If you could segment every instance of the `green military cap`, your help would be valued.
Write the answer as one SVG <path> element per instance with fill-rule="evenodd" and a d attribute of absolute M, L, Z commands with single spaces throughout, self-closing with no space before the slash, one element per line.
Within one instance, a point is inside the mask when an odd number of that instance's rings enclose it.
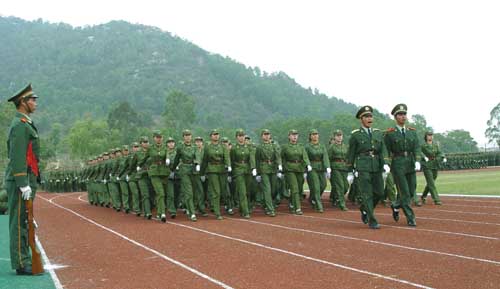
<path fill-rule="evenodd" d="M 160 131 L 159 130 L 155 130 L 154 132 L 153 130 L 153 137 L 162 137 L 162 135 Z"/>
<path fill-rule="evenodd" d="M 217 129 L 212 129 L 212 132 L 211 130 L 210 135 L 219 134 L 219 130 Z"/>
<path fill-rule="evenodd" d="M 342 130 L 338 129 L 334 131 L 334 135 L 343 135 L 343 134 Z"/>
<path fill-rule="evenodd" d="M 245 134 L 244 130 L 242 129 L 237 129 L 235 135 L 238 136 L 244 136 Z"/>
<path fill-rule="evenodd" d="M 166 141 L 166 143 L 172 142 L 176 142 L 174 141 L 176 140 L 171 137 L 168 137 Z"/>
<path fill-rule="evenodd" d="M 129 146 L 127 145 L 123 145 L 122 148 L 123 151 L 128 151 L 129 150 Z"/>
<path fill-rule="evenodd" d="M 319 134 L 318 130 L 316 129 L 312 129 L 309 131 L 309 135 L 315 134 Z"/>
<path fill-rule="evenodd" d="M 221 142 L 229 142 L 229 139 L 226 137 L 222 137 L 221 140 Z"/>
<path fill-rule="evenodd" d="M 103 156 L 109 155 L 109 152 L 103 152 L 102 155 Z"/>
<path fill-rule="evenodd" d="M 356 118 L 360 119 L 362 117 L 368 114 L 372 115 L 373 111 L 373 108 L 371 106 L 367 105 L 365 105 L 360 108 L 356 114 Z"/>
<path fill-rule="evenodd" d="M 426 137 L 428 135 L 433 135 L 433 132 L 431 131 L 426 131 L 425 133 Z"/>
<path fill-rule="evenodd" d="M 407 105 L 402 103 L 400 104 L 398 104 L 392 109 L 391 114 L 394 116 L 399 113 L 407 113 Z"/>
<path fill-rule="evenodd" d="M 140 139 L 141 144 L 143 142 L 149 142 L 148 137 L 146 136 L 142 136 Z"/>
<path fill-rule="evenodd" d="M 200 140 L 198 141 L 203 141 L 203 138 L 201 136 L 197 136 L 196 138 L 195 136 L 195 141 Z"/>
<path fill-rule="evenodd" d="M 289 130 L 288 136 L 289 135 L 298 134 L 298 131 L 296 129 L 293 129 Z"/>
<path fill-rule="evenodd" d="M 138 147 L 139 145 L 139 143 L 137 142 L 133 142 L 132 145 L 134 147 Z"/>
<path fill-rule="evenodd" d="M 115 147 L 115 152 L 121 152 L 121 150 L 118 146 L 116 149 Z"/>
<path fill-rule="evenodd" d="M 245 135 L 245 140 L 249 140 L 252 138 L 248 135 Z"/>
<path fill-rule="evenodd" d="M 270 134 L 270 130 L 268 129 L 262 129 L 261 131 L 261 135 L 266 134 Z"/>
<path fill-rule="evenodd" d="M 188 135 L 192 135 L 192 132 L 188 129 L 184 129 L 186 130 L 183 130 L 182 134 L 183 136 Z"/>
<path fill-rule="evenodd" d="M 23 89 L 10 98 L 9 97 L 8 102 L 16 102 L 22 99 L 27 98 L 37 98 L 38 96 L 34 94 L 34 93 L 32 89 L 31 83 L 30 83 Z"/>
<path fill-rule="evenodd" d="M 109 154 L 114 154 L 116 149 L 115 148 L 111 148 L 110 150 L 109 148 Z"/>

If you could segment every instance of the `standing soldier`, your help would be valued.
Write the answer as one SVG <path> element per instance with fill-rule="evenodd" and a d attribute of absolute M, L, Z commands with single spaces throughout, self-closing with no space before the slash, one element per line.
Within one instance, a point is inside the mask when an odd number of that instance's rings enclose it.
<path fill-rule="evenodd" d="M 168 177 L 169 181 L 167 182 L 166 199 L 166 207 L 170 215 L 170 218 L 174 219 L 176 217 L 177 205 L 175 201 L 175 175 L 174 171 L 175 169 L 174 165 L 174 161 L 176 157 L 176 142 L 172 137 L 168 137 L 166 141 L 167 147 L 167 157 L 171 162 L 169 166 L 167 166 L 169 175 Z"/>
<path fill-rule="evenodd" d="M 329 144 L 328 153 L 332 171 L 330 180 L 331 184 L 331 192 L 332 196 L 330 198 L 332 201 L 332 205 L 337 205 L 343 212 L 348 210 L 345 204 L 345 200 L 344 195 L 349 189 L 349 185 L 347 181 L 347 177 L 348 169 L 346 164 L 346 160 L 348 148 L 343 142 L 343 132 L 340 130 L 336 130 L 333 137 L 333 143 Z"/>
<path fill-rule="evenodd" d="M 312 204 L 314 209 L 319 212 L 323 213 L 323 206 L 321 196 L 325 189 L 327 184 L 326 179 L 329 179 L 331 175 L 331 170 L 330 163 L 327 151 L 324 145 L 319 142 L 319 132 L 315 129 L 311 129 L 309 133 L 309 143 L 305 147 L 309 159 L 311 163 L 312 169 L 307 175 L 307 180 L 310 192 L 309 200 Z"/>
<path fill-rule="evenodd" d="M 14 103 L 17 111 L 11 123 L 8 136 L 7 147 L 9 162 L 6 169 L 5 178 L 5 185 L 8 196 L 10 251 L 11 268 L 16 270 L 16 275 L 33 275 L 31 264 L 31 256 L 28 244 L 28 218 L 26 210 L 25 200 L 34 200 L 37 187 L 37 182 L 40 178 L 38 165 L 40 152 L 40 147 L 37 129 L 29 116 L 37 109 L 37 97 L 32 90 L 31 83 L 28 86 L 7 101 Z"/>
<path fill-rule="evenodd" d="M 166 222 L 165 205 L 165 193 L 167 189 L 167 183 L 169 172 L 168 166 L 170 165 L 171 161 L 167 156 L 167 151 L 166 147 L 163 143 L 163 137 L 159 131 L 155 131 L 153 134 L 154 144 L 148 149 L 148 175 L 150 178 L 155 194 L 156 212 L 157 216 L 162 222 Z"/>
<path fill-rule="evenodd" d="M 290 130 L 288 135 L 289 143 L 282 146 L 281 153 L 286 180 L 290 190 L 291 200 L 289 207 L 293 212 L 294 214 L 301 215 L 303 214 L 301 207 L 301 196 L 302 192 L 300 192 L 302 185 L 304 182 L 304 171 L 307 166 L 307 172 L 311 172 L 312 168 L 306 150 L 305 152 L 304 146 L 298 143 L 298 131 L 294 129 Z"/>
<path fill-rule="evenodd" d="M 373 111 L 372 107 L 367 105 L 360 108 L 356 114 L 356 118 L 360 119 L 361 127 L 353 131 L 349 143 L 349 147 L 347 155 L 347 165 L 349 169 L 348 177 L 348 181 L 352 184 L 354 177 L 359 178 L 359 185 L 361 205 L 360 209 L 361 213 L 362 221 L 372 229 L 379 229 L 380 227 L 374 213 L 374 208 L 384 196 L 384 184 L 382 172 L 388 173 L 390 169 L 386 163 L 387 155 L 387 150 L 384 143 L 382 131 L 372 128 L 373 118 Z"/>
<path fill-rule="evenodd" d="M 232 186 L 232 176 L 231 172 L 227 172 L 226 174 L 225 172 L 225 178 L 224 183 L 222 186 L 221 195 L 222 201 L 224 205 L 225 210 L 229 215 L 233 215 L 234 214 L 233 210 L 234 206 L 234 200 Z M 230 153 L 232 147 L 231 143 L 227 137 L 222 137 L 221 141 L 222 145 L 226 147 L 226 148 Z"/>
<path fill-rule="evenodd" d="M 125 177 L 128 182 L 131 193 L 132 205 L 132 210 L 137 216 L 141 216 L 141 198 L 137 180 L 137 169 L 136 171 L 137 165 L 138 157 L 137 153 L 140 148 L 139 143 L 133 141 L 132 146 L 132 152 L 129 156 L 129 164 L 127 170 L 127 174 Z"/>
<path fill-rule="evenodd" d="M 192 143 L 192 135 L 191 131 L 187 129 L 183 131 L 183 142 L 178 146 L 173 167 L 179 167 L 179 173 L 181 185 L 181 194 L 183 197 L 183 202 L 189 219 L 194 222 L 197 221 L 195 210 L 193 190 L 195 186 L 194 178 L 197 177 L 192 173 L 196 172 L 199 173 L 201 168 L 200 163 L 201 163 L 200 156 L 196 147 Z"/>
<path fill-rule="evenodd" d="M 139 187 L 142 200 L 142 210 L 145 218 L 150 219 L 152 218 L 151 207 L 151 199 L 149 191 L 149 182 L 147 161 L 149 157 L 149 141 L 147 137 L 143 136 L 140 140 L 140 150 L 136 153 L 137 157 L 136 178 Z"/>
<path fill-rule="evenodd" d="M 385 135 L 385 143 L 392 158 L 392 172 L 398 192 L 398 204 L 392 206 L 393 210 L 393 216 L 396 221 L 399 219 L 398 209 L 402 207 L 407 220 L 408 226 L 416 227 L 416 222 L 414 213 L 410 205 L 412 198 L 416 198 L 415 189 L 416 191 L 416 171 L 420 170 L 420 164 L 419 160 L 421 155 L 420 148 L 415 128 L 406 127 L 407 113 L 407 106 L 404 104 L 397 104 L 390 113 L 394 116 L 396 122 L 396 126 L 388 129 Z M 418 198 L 416 203 L 418 204 Z"/>
<path fill-rule="evenodd" d="M 257 146 L 256 150 L 257 180 L 260 181 L 260 188 L 264 197 L 265 208 L 266 215 L 273 217 L 275 216 L 275 208 L 273 202 L 273 193 L 277 191 L 277 173 L 282 179 L 282 162 L 280 152 L 277 146 L 271 142 L 271 132 L 267 129 L 263 129 L 261 132 L 261 143 Z"/>
<path fill-rule="evenodd" d="M 193 173 L 194 177 L 194 182 L 193 184 L 195 208 L 201 215 L 205 217 L 208 216 L 206 209 L 205 203 L 206 201 L 206 197 L 204 188 L 202 180 L 202 176 L 203 172 L 196 172 L 196 169 Z M 199 160 L 203 160 L 204 151 L 203 144 L 203 138 L 199 136 L 195 138 L 195 142 L 197 153 L 199 156 Z"/>
<path fill-rule="evenodd" d="M 220 211 L 220 200 L 222 188 L 226 183 L 227 179 L 227 174 L 232 171 L 230 160 L 229 152 L 225 146 L 219 143 L 219 133 L 217 129 L 213 129 L 210 134 L 210 142 L 206 147 L 204 151 L 203 167 L 202 169 L 206 174 L 208 181 L 208 192 L 211 198 L 211 206 L 216 216 L 217 220 L 222 220 L 223 218 Z"/>
<path fill-rule="evenodd" d="M 118 169 L 118 163 L 117 150 L 119 153 L 120 149 L 113 148 L 115 149 L 110 149 L 110 155 L 108 175 L 109 177 L 108 188 L 112 201 L 112 205 L 116 212 L 120 212 L 121 208 L 121 204 L 119 186 L 117 179 L 116 180 Z M 121 156 L 121 151 L 120 154 Z"/>
<path fill-rule="evenodd" d="M 426 181 L 426 186 L 421 196 L 422 204 L 425 204 L 427 195 L 428 195 L 429 191 L 433 200 L 436 205 L 443 205 L 440 199 L 435 185 L 435 181 L 438 175 L 439 163 L 440 162 L 446 163 L 446 159 L 440 150 L 438 145 L 433 143 L 433 132 L 425 132 L 424 139 L 425 143 L 421 147 L 421 149 L 423 156 L 424 161 L 422 162 L 422 166 L 424 174 Z"/>
<path fill-rule="evenodd" d="M 117 180 L 119 183 L 121 194 L 122 205 L 125 212 L 127 215 L 130 211 L 129 200 L 128 171 L 130 161 L 129 154 L 129 148 L 127 144 L 122 147 L 122 154 L 118 161 L 118 167 Z"/>

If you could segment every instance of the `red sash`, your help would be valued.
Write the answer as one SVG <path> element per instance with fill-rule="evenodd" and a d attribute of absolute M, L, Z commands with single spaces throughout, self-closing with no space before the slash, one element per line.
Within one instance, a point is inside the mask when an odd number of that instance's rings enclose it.
<path fill-rule="evenodd" d="M 32 147 L 32 142 L 30 141 L 28 145 L 28 147 L 26 157 L 27 166 L 30 168 L 34 175 L 38 177 L 39 175 L 38 161 L 37 160 Z"/>

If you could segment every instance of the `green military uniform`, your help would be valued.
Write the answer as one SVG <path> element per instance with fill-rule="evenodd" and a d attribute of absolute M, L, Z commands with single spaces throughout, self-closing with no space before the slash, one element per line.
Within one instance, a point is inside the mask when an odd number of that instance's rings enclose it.
<path fill-rule="evenodd" d="M 255 176 L 256 174 L 255 151 L 243 141 L 243 143 L 237 142 L 230 152 L 231 165 L 233 169 L 232 174 L 236 192 L 238 196 L 240 214 L 247 219 L 249 216 L 249 209 L 247 197 L 252 179 L 252 170 Z M 236 136 L 242 136 L 246 135 L 242 129 L 236 131 Z"/>
<path fill-rule="evenodd" d="M 282 146 L 281 151 L 281 158 L 283 163 L 283 167 L 287 183 L 289 187 L 291 199 L 290 208 L 293 209 L 295 214 L 303 214 L 301 207 L 301 196 L 302 192 L 301 189 L 304 182 L 304 174 L 306 166 L 312 169 L 307 153 L 303 145 L 296 143 L 289 142 L 289 143 Z M 293 129 L 289 131 L 289 135 L 298 134 L 297 130 Z"/>
<path fill-rule="evenodd" d="M 119 183 L 121 193 L 121 197 L 123 209 L 127 215 L 130 211 L 129 192 L 129 186 L 128 182 L 129 180 L 128 173 L 130 158 L 124 153 L 128 153 L 128 146 L 124 145 L 122 148 L 122 153 L 121 157 L 117 161 L 118 163 L 117 180 Z"/>
<path fill-rule="evenodd" d="M 181 185 L 181 194 L 183 197 L 183 203 L 187 213 L 191 221 L 196 221 L 197 219 L 195 214 L 194 197 L 193 189 L 194 187 L 196 175 L 193 174 L 194 171 L 199 172 L 201 168 L 201 156 L 196 146 L 191 142 L 184 141 L 177 148 L 174 164 L 174 167 L 179 167 L 179 174 Z M 192 135 L 189 130 L 183 130 L 183 136 L 187 136 Z"/>
<path fill-rule="evenodd" d="M 264 198 L 264 208 L 267 215 L 275 217 L 275 209 L 273 201 L 276 196 L 272 195 L 277 193 L 277 173 L 279 173 L 282 178 L 282 165 L 281 152 L 278 145 L 274 144 L 269 140 L 269 142 L 262 141 L 256 148 L 256 153 L 255 153 L 257 172 L 260 178 L 260 189 Z M 261 132 L 261 136 L 264 134 L 270 134 L 269 129 L 263 129 Z"/>
<path fill-rule="evenodd" d="M 222 203 L 224 204 L 224 208 L 226 212 L 230 215 L 234 215 L 233 208 L 235 207 L 235 203 L 234 199 L 235 197 L 233 194 L 234 191 L 232 187 L 232 181 L 231 172 L 224 172 L 225 176 L 222 180 L 221 178 L 222 183 L 221 188 L 221 195 Z M 221 140 L 222 145 L 225 146 L 230 154 L 230 150 L 231 144 L 228 138 L 226 137 L 222 137 Z"/>
<path fill-rule="evenodd" d="M 167 154 L 166 145 L 161 142 L 156 144 L 156 142 L 152 145 L 151 145 L 148 151 L 148 158 L 147 162 L 148 170 L 148 174 L 155 193 L 155 197 L 156 209 L 157 218 L 161 218 L 162 223 L 166 221 L 165 206 L 165 195 L 167 188 L 167 184 L 168 178 L 170 171 L 169 167 L 171 160 L 167 158 Z M 160 132 L 156 132 L 153 134 L 153 138 L 162 137 Z"/>
<path fill-rule="evenodd" d="M 111 199 L 113 208 L 118 212 L 121 210 L 121 201 L 120 196 L 119 185 L 117 180 L 117 176 L 119 165 L 118 160 L 116 156 L 116 149 L 111 149 L 111 157 L 108 161 L 108 170 L 106 175 L 108 180 L 108 189 Z"/>
<path fill-rule="evenodd" d="M 194 195 L 194 202 L 196 211 L 199 212 L 203 216 L 207 216 L 205 203 L 206 201 L 205 192 L 203 184 L 201 177 L 204 172 L 197 172 L 196 169 L 193 173 L 194 177 L 193 185 Z M 201 161 L 203 160 L 204 150 L 203 146 L 201 147 L 196 147 L 197 153 Z M 195 137 L 195 141 L 199 141 L 203 142 L 203 138 L 199 137 Z"/>
<path fill-rule="evenodd" d="M 310 140 L 308 144 L 306 144 L 305 149 L 308 155 L 311 164 L 312 170 L 307 173 L 307 181 L 309 186 L 310 194 L 309 199 L 313 206 L 315 210 L 319 212 L 323 212 L 323 206 L 321 196 L 325 189 L 327 184 L 326 177 L 326 172 L 331 173 L 330 163 L 326 147 L 322 144 L 318 142 L 314 143 Z M 312 134 L 318 134 L 318 131 L 316 129 L 312 129 L 309 134 L 310 138 Z"/>
<path fill-rule="evenodd" d="M 141 196 L 140 191 L 138 186 L 137 169 L 138 155 L 134 150 L 128 155 L 129 162 L 127 170 L 128 182 L 131 193 L 132 210 L 137 216 L 141 216 Z M 137 149 L 139 148 L 139 144 L 135 141 L 132 146 Z"/>
<path fill-rule="evenodd" d="M 173 138 L 169 137 L 166 142 L 167 144 L 167 158 L 171 160 L 171 163 L 169 167 L 170 172 L 169 175 L 169 181 L 167 182 L 166 201 L 166 206 L 171 218 L 175 218 L 176 216 L 177 207 L 178 203 L 176 203 L 175 194 L 175 174 L 174 172 L 175 168 L 173 165 L 176 157 L 177 151 L 174 145 L 172 149 L 168 147 L 168 143 L 174 143 L 175 145 L 175 141 Z"/>
<path fill-rule="evenodd" d="M 208 181 L 208 190 L 211 200 L 211 206 L 218 220 L 222 219 L 220 208 L 220 203 L 221 193 L 223 189 L 222 187 L 227 183 L 227 171 L 231 165 L 229 153 L 228 149 L 223 145 L 218 142 L 212 142 L 207 144 L 204 151 L 202 170 L 206 174 Z M 212 130 L 211 135 L 218 134 L 218 130 Z"/>
<path fill-rule="evenodd" d="M 8 196 L 6 191 L 0 191 L 0 215 L 6 214 L 8 211 Z"/>
<path fill-rule="evenodd" d="M 421 150 L 424 157 L 422 161 L 422 167 L 423 171 L 426 181 L 426 185 L 421 197 L 423 203 L 425 203 L 426 198 L 429 192 L 430 192 L 433 200 L 437 205 L 441 205 L 442 203 L 440 199 L 435 185 L 435 181 L 438 175 L 439 163 L 444 160 L 444 156 L 440 150 L 438 145 L 433 143 L 430 144 L 426 142 L 421 146 Z M 428 132 L 424 135 L 432 135 L 432 133 Z"/>
<path fill-rule="evenodd" d="M 330 179 L 331 187 L 331 194 L 330 199 L 333 206 L 337 205 L 342 210 L 347 210 L 344 197 L 345 193 L 349 190 L 349 185 L 347 179 L 348 168 L 346 164 L 346 160 L 348 148 L 348 146 L 343 143 L 337 144 L 333 143 L 328 146 L 328 155 L 332 171 Z M 338 130 L 334 133 L 342 136 L 342 131 Z"/>
<path fill-rule="evenodd" d="M 421 158 L 420 147 L 415 129 L 410 127 L 402 128 L 396 126 L 387 130 L 385 134 L 385 143 L 392 159 L 391 169 L 398 192 L 398 204 L 394 206 L 396 209 L 400 207 L 402 208 L 407 219 L 408 225 L 412 226 L 416 225 L 414 213 L 410 205 L 412 198 L 416 198 L 415 189 L 416 191 L 416 164 Z M 406 113 L 407 109 L 406 105 L 402 104 L 398 104 L 392 111 L 392 115 L 396 116 L 399 113 Z"/>
<path fill-rule="evenodd" d="M 24 200 L 30 199 L 34 200 L 37 188 L 37 178 L 40 178 L 38 166 L 40 151 L 39 138 L 36 126 L 28 115 L 21 113 L 18 107 L 9 129 L 7 147 L 9 161 L 5 173 L 5 186 L 8 196 L 9 224 L 10 246 L 10 257 L 12 269 L 16 269 L 17 274 L 27 274 L 31 275 L 31 255 L 28 243 L 28 224 L 25 201 Z M 38 97 L 32 91 L 31 85 L 27 85 L 29 86 L 8 100 L 13 102 L 20 107 L 25 100 Z"/>
<path fill-rule="evenodd" d="M 151 219 L 152 215 L 151 210 L 151 199 L 149 189 L 148 165 L 147 163 L 149 156 L 149 148 L 145 148 L 141 146 L 141 148 L 136 154 L 137 157 L 136 178 L 139 187 L 142 200 L 142 210 L 145 218 Z M 147 137 L 141 137 L 141 144 L 149 142 Z"/>
<path fill-rule="evenodd" d="M 374 213 L 374 208 L 383 197 L 384 193 L 384 183 L 382 173 L 383 168 L 386 164 L 387 152 L 383 139 L 383 133 L 378 129 L 367 128 L 362 126 L 358 129 L 352 131 L 349 143 L 349 147 L 347 155 L 347 165 L 350 171 L 354 170 L 358 174 L 359 184 L 358 182 L 360 194 L 358 198 L 361 203 L 361 209 L 363 222 L 367 222 L 370 228 L 378 229 L 379 225 Z M 372 116 L 373 109 L 369 106 L 364 106 L 357 112 L 356 117 L 360 119 L 366 116 Z"/>

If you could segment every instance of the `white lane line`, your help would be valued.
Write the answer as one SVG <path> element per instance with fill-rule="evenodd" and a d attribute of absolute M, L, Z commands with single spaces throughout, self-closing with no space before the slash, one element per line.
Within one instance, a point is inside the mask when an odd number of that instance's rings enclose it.
<path fill-rule="evenodd" d="M 375 277 L 392 281 L 409 285 L 419 288 L 425 288 L 429 289 L 433 287 L 431 287 L 401 279 L 396 278 L 351 267 L 308 256 L 278 248 L 269 246 L 263 244 L 237 238 L 232 237 L 198 228 L 177 223 L 167 222 L 167 224 L 178 226 L 203 233 L 222 238 L 243 243 L 246 244 L 286 254 L 312 261 L 319 263 L 328 265 L 339 268 L 364 274 Z"/>
<path fill-rule="evenodd" d="M 60 281 L 55 272 L 54 266 L 51 263 L 41 243 L 36 235 L 35 236 L 36 244 L 44 261 L 44 269 L 48 271 L 54 283 L 55 288 L 58 289 L 63 289 L 63 286 Z M 40 198 L 44 199 L 43 197 Z"/>
<path fill-rule="evenodd" d="M 380 224 L 380 226 L 389 227 L 391 228 L 412 231 L 422 231 L 435 233 L 455 235 L 460 236 L 467 237 L 484 239 L 493 240 L 500 240 L 500 238 L 486 236 L 471 234 L 455 232 L 437 230 L 417 228 L 413 228 L 405 227 L 390 225 L 384 225 Z M 310 218 L 322 220 L 333 221 L 345 222 L 358 224 L 362 224 L 362 222 L 350 220 L 334 218 L 319 217 L 306 215 L 301 215 L 303 216 L 296 216 L 299 217 Z M 291 215 L 294 216 L 296 215 Z"/>
<path fill-rule="evenodd" d="M 500 206 L 487 206 L 473 205 L 455 204 L 446 203 L 445 205 L 446 207 L 451 206 L 460 207 L 477 208 L 485 208 L 500 209 Z"/>
<path fill-rule="evenodd" d="M 0 258 L 0 261 L 6 261 L 10 262 L 10 258 Z"/>
<path fill-rule="evenodd" d="M 439 194 L 439 196 L 443 196 L 448 198 L 453 199 L 461 200 L 461 198 L 469 199 L 476 198 L 482 198 L 494 200 L 496 199 L 500 199 L 500 195 L 472 195 L 454 194 Z M 473 201 L 475 200 L 471 200 L 469 201 Z M 421 195 L 420 193 L 419 195 Z"/>
<path fill-rule="evenodd" d="M 463 259 L 486 263 L 497 265 L 500 265 L 500 261 L 478 258 L 467 256 L 449 253 L 443 252 L 420 248 L 406 246 L 390 243 L 385 242 L 353 237 L 342 235 L 330 233 L 316 231 L 273 224 L 260 222 L 258 221 L 242 219 L 232 218 L 227 218 L 236 221 L 247 222 L 288 230 L 314 234 L 332 237 L 369 243 L 402 249 L 428 253 L 432 254 L 441 255 Z"/>
<path fill-rule="evenodd" d="M 453 213 L 466 214 L 477 215 L 496 216 L 500 216 L 500 214 L 492 213 L 474 212 L 457 211 L 453 210 L 434 209 L 419 208 L 415 211 L 425 211 L 442 212 Z"/>
<path fill-rule="evenodd" d="M 56 203 L 51 200 L 47 199 L 43 197 L 39 197 L 41 198 L 57 207 L 67 211 L 94 225 L 115 235 L 129 242 L 150 252 L 166 260 L 187 270 L 223 288 L 232 289 L 232 287 L 224 283 L 201 272 L 193 268 L 188 266 L 181 262 L 171 258 L 130 238 L 126 237 L 126 236 L 100 224 L 74 211 Z"/>

